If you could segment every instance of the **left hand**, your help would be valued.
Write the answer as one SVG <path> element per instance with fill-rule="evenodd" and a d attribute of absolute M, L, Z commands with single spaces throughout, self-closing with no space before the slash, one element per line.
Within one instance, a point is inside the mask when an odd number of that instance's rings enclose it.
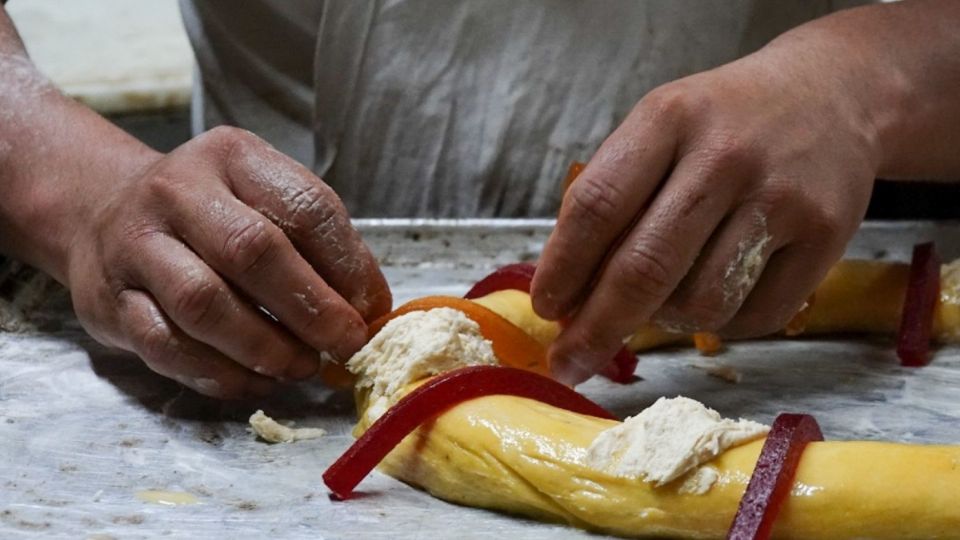
<path fill-rule="evenodd" d="M 710 331 L 731 337 L 755 337 L 782 329 L 841 255 L 866 211 L 879 162 L 875 130 L 857 97 L 844 82 L 847 70 L 822 48 L 806 47 L 802 39 L 778 40 L 759 52 L 731 64 L 664 85 L 644 97 L 617 130 L 605 142 L 565 195 L 556 227 L 545 248 L 532 288 L 535 311 L 553 320 L 573 315 L 573 320 L 551 348 L 551 365 L 556 376 L 568 384 L 580 383 L 604 365 L 627 337 L 648 320 L 678 332 Z"/>

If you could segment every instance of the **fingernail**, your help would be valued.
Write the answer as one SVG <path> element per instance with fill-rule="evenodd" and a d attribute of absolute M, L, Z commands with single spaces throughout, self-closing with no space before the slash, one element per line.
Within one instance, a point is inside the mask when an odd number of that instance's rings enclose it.
<path fill-rule="evenodd" d="M 584 382 L 593 376 L 593 371 L 586 368 L 588 364 L 571 357 L 557 359 L 551 363 L 551 370 L 555 379 L 562 383 L 572 387 Z"/>
<path fill-rule="evenodd" d="M 563 316 L 562 307 L 553 293 L 548 291 L 537 291 L 532 296 L 532 303 L 535 313 L 541 317 L 548 320 L 556 320 Z"/>
<path fill-rule="evenodd" d="M 341 341 L 336 348 L 335 354 L 339 358 L 350 358 L 357 351 L 365 345 L 367 341 L 367 328 L 360 318 L 356 320 L 351 319 L 346 322 Z"/>

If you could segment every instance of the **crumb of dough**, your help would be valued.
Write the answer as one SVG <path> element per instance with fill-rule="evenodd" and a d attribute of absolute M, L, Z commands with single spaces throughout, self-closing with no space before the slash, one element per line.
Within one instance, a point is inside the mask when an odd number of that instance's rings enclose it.
<path fill-rule="evenodd" d="M 704 371 L 709 375 L 713 377 L 718 378 L 732 384 L 740 384 L 743 375 L 731 366 L 715 363 L 698 363 L 690 365 L 693 367 Z"/>
<path fill-rule="evenodd" d="M 319 438 L 326 434 L 325 430 L 317 428 L 290 428 L 279 423 L 272 418 L 264 414 L 262 410 L 257 410 L 249 419 L 250 426 L 255 434 L 264 440 L 273 443 L 289 443 L 298 441 Z"/>

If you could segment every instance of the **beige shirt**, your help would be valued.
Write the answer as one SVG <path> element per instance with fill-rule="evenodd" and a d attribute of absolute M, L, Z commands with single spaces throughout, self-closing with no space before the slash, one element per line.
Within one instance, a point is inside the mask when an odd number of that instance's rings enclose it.
<path fill-rule="evenodd" d="M 194 43 L 202 77 L 202 97 L 194 114 L 198 131 L 223 123 L 248 128 L 308 165 L 336 189 L 354 216 L 399 216 L 462 217 L 555 215 L 560 199 L 560 183 L 571 160 L 586 160 L 646 92 L 666 82 L 728 62 L 755 50 L 780 33 L 855 0 L 452 0 L 182 0 L 185 21 Z"/>

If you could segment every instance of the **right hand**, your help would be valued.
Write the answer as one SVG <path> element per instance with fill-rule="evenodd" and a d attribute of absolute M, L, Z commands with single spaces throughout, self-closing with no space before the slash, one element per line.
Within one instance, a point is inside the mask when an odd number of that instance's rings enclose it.
<path fill-rule="evenodd" d="M 246 131 L 220 127 L 194 139 L 127 179 L 84 187 L 78 197 L 84 216 L 77 220 L 68 252 L 67 281 L 80 322 L 97 341 L 137 353 L 151 369 L 204 394 L 223 399 L 270 393 L 276 382 L 308 378 L 319 369 L 322 354 L 344 362 L 366 342 L 366 322 L 390 310 L 392 301 L 386 281 L 334 192 L 311 172 Z"/>

